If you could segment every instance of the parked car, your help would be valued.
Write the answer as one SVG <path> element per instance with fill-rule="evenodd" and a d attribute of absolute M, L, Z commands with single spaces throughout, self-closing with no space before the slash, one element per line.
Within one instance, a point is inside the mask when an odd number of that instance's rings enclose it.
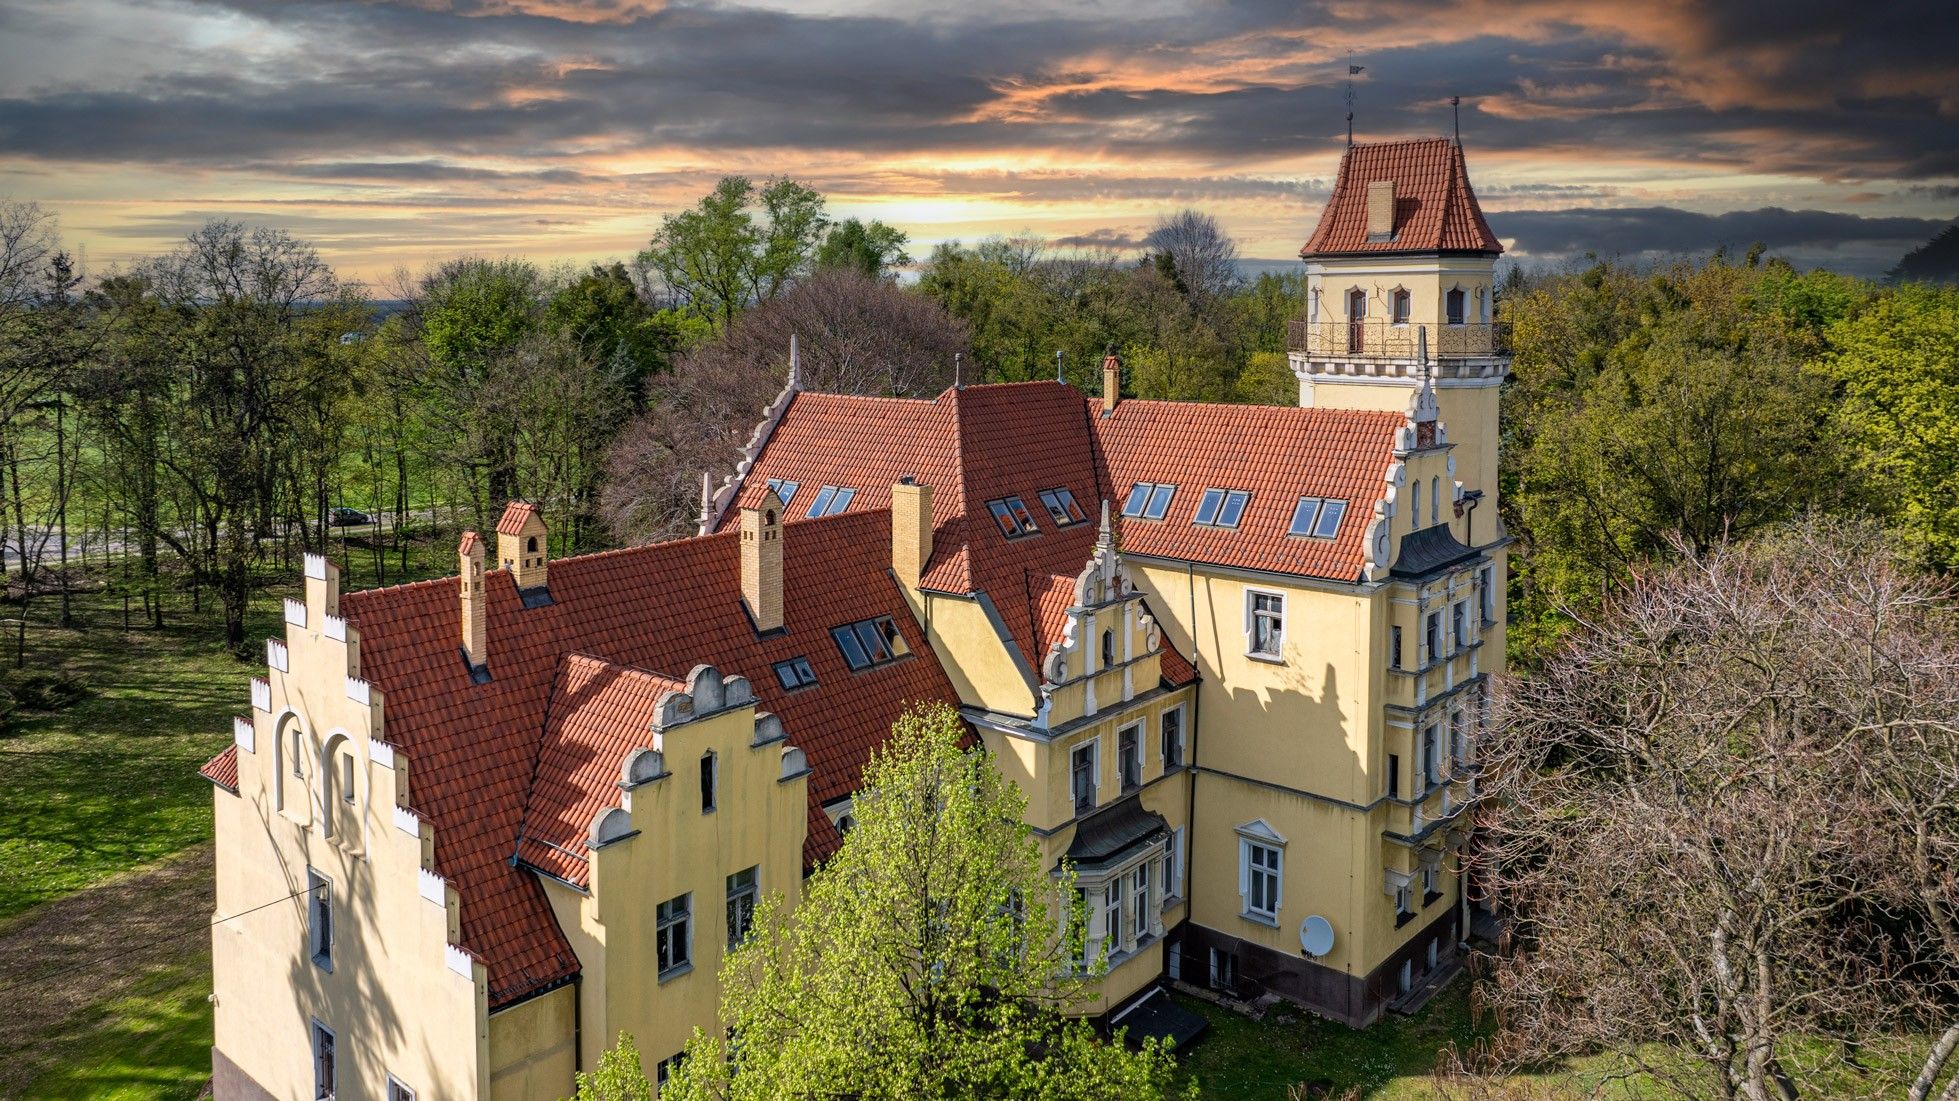
<path fill-rule="evenodd" d="M 366 513 L 359 510 L 347 507 L 335 507 L 329 511 L 329 522 L 334 526 L 351 526 L 364 525 L 373 522 L 373 518 Z"/>

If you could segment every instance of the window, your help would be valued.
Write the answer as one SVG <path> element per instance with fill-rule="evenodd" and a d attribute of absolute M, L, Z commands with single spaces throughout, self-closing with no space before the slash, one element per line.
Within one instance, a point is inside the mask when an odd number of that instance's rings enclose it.
<path fill-rule="evenodd" d="M 293 777 L 303 777 L 303 752 L 304 746 L 302 732 L 296 724 L 292 727 L 290 739 L 290 751 L 291 769 Z"/>
<path fill-rule="evenodd" d="M 1422 484 L 1416 479 L 1411 482 L 1411 503 L 1410 520 L 1411 528 L 1419 528 L 1421 518 Z"/>
<path fill-rule="evenodd" d="M 355 803 L 355 762 L 351 753 L 341 754 L 339 760 L 341 776 L 341 797 L 344 802 L 351 805 Z"/>
<path fill-rule="evenodd" d="M 1183 762 L 1183 710 L 1181 706 L 1163 711 L 1160 719 L 1161 737 L 1161 751 L 1163 766 L 1166 771 L 1181 766 Z"/>
<path fill-rule="evenodd" d="M 1397 670 L 1403 668 L 1403 636 L 1402 627 L 1396 625 L 1390 627 L 1390 637 L 1389 656 L 1390 668 Z"/>
<path fill-rule="evenodd" d="M 1244 838 L 1241 842 L 1242 848 L 1244 895 L 1247 916 L 1276 922 L 1280 906 L 1281 868 L 1281 851 L 1276 847 Z"/>
<path fill-rule="evenodd" d="M 1400 763 L 1398 754 L 1388 754 L 1387 759 L 1386 792 L 1389 797 L 1398 797 L 1400 784 Z"/>
<path fill-rule="evenodd" d="M 909 649 L 891 617 L 879 617 L 831 629 L 831 633 L 851 670 L 859 671 L 888 663 L 909 654 Z"/>
<path fill-rule="evenodd" d="M 1210 488 L 1204 491 L 1194 517 L 1195 525 L 1236 529 L 1250 496 L 1247 491 Z"/>
<path fill-rule="evenodd" d="M 1476 303 L 1478 322 L 1485 323 L 1489 322 L 1488 295 L 1487 289 L 1479 287 L 1476 291 Z"/>
<path fill-rule="evenodd" d="M 387 1085 L 386 1095 L 387 1101 L 415 1101 L 415 1092 L 408 1087 L 393 1075 L 389 1074 L 386 1081 Z"/>
<path fill-rule="evenodd" d="M 691 892 L 660 903 L 656 910 L 656 942 L 658 975 L 663 979 L 682 973 L 691 967 Z"/>
<path fill-rule="evenodd" d="M 1105 918 L 1104 941 L 1108 955 L 1112 956 L 1121 950 L 1123 939 L 1123 881 L 1120 876 L 1109 880 L 1105 886 Z"/>
<path fill-rule="evenodd" d="M 1159 520 L 1164 518 L 1176 489 L 1174 484 L 1134 483 L 1124 506 L 1123 513 L 1125 517 Z"/>
<path fill-rule="evenodd" d="M 1451 760 L 1457 764 L 1466 760 L 1466 713 L 1461 710 L 1451 713 L 1450 729 Z"/>
<path fill-rule="evenodd" d="M 1113 629 L 1106 629 L 1102 632 L 1100 643 L 1102 664 L 1105 669 L 1116 664 L 1115 643 L 1115 637 Z"/>
<path fill-rule="evenodd" d="M 307 872 L 307 903 L 309 950 L 312 961 L 324 970 L 332 971 L 333 920 L 330 882 L 310 867 Z"/>
<path fill-rule="evenodd" d="M 1210 962 L 1209 973 L 1210 985 L 1216 990 L 1235 991 L 1237 983 L 1237 962 L 1235 953 L 1214 947 L 1210 951 Z"/>
<path fill-rule="evenodd" d="M 753 924 L 754 913 L 759 895 L 758 878 L 759 867 L 752 867 L 727 877 L 726 917 L 729 949 L 736 947 L 745 939 Z"/>
<path fill-rule="evenodd" d="M 1087 889 L 1078 888 L 1076 892 L 1079 919 L 1081 923 L 1082 943 L 1081 950 L 1076 962 L 1079 969 L 1086 971 L 1092 958 L 1088 926 L 1090 914 Z"/>
<path fill-rule="evenodd" d="M 1441 498 L 1439 483 L 1439 476 L 1431 477 L 1430 490 L 1430 521 L 1432 526 L 1439 522 L 1439 506 Z"/>
<path fill-rule="evenodd" d="M 1394 897 L 1397 917 L 1397 926 L 1404 924 L 1414 916 L 1413 889 L 1412 882 L 1399 884 L 1396 889 Z"/>
<path fill-rule="evenodd" d="M 1347 502 L 1343 500 L 1331 500 L 1313 497 L 1301 497 L 1296 505 L 1288 533 L 1294 536 L 1318 538 L 1333 538 L 1337 533 L 1347 507 Z"/>
<path fill-rule="evenodd" d="M 714 752 L 710 750 L 700 757 L 700 789 L 702 814 L 716 810 L 716 758 Z"/>
<path fill-rule="evenodd" d="M 1437 729 L 1433 724 L 1424 728 L 1422 738 L 1422 761 L 1424 784 L 1431 788 L 1440 782 L 1439 738 Z"/>
<path fill-rule="evenodd" d="M 1455 648 L 1459 650 L 1467 647 L 1469 643 L 1466 601 L 1458 601 L 1452 607 L 1451 611 L 1453 643 Z"/>
<path fill-rule="evenodd" d="M 1149 909 L 1151 896 L 1150 883 L 1150 870 L 1152 862 L 1147 860 L 1137 866 L 1132 874 L 1131 895 L 1133 902 L 1133 918 L 1132 927 L 1134 936 L 1140 939 L 1149 935 L 1152 923 Z"/>
<path fill-rule="evenodd" d="M 1164 886 L 1165 894 L 1169 896 L 1180 896 L 1183 889 L 1185 831 L 1184 827 L 1178 827 L 1171 833 L 1166 852 L 1166 881 Z"/>
<path fill-rule="evenodd" d="M 1018 495 L 988 502 L 988 507 L 1003 534 L 1011 539 L 1039 532 L 1034 517 Z"/>
<path fill-rule="evenodd" d="M 1495 620 L 1495 600 L 1493 566 L 1483 566 L 1479 574 L 1479 607 L 1482 623 L 1486 626 L 1493 624 Z"/>
<path fill-rule="evenodd" d="M 1076 814 L 1081 814 L 1094 808 L 1096 800 L 1096 743 L 1092 741 L 1074 748 L 1071 757 L 1071 787 Z"/>
<path fill-rule="evenodd" d="M 832 515 L 843 512 L 854 498 L 856 492 L 854 488 L 823 485 L 806 514 L 810 518 Z"/>
<path fill-rule="evenodd" d="M 1441 659 L 1440 612 L 1431 612 L 1426 617 L 1424 623 L 1424 633 L 1425 658 L 1430 664 Z"/>
<path fill-rule="evenodd" d="M 1139 787 L 1141 782 L 1140 739 L 1143 728 L 1139 725 L 1133 725 L 1118 731 L 1118 745 L 1119 773 L 1122 791 L 1126 792 Z"/>
<path fill-rule="evenodd" d="M 1450 325 L 1461 325 L 1465 323 L 1465 292 L 1458 287 L 1448 292 L 1446 298 L 1446 323 Z"/>
<path fill-rule="evenodd" d="M 1087 517 L 1069 490 L 1064 487 L 1040 491 L 1039 496 L 1057 527 L 1064 527 L 1077 523 L 1085 522 Z"/>
<path fill-rule="evenodd" d="M 1284 597 L 1278 594 L 1250 591 L 1248 595 L 1248 620 L 1249 654 L 1276 658 L 1282 654 L 1284 627 Z"/>
<path fill-rule="evenodd" d="M 775 663 L 772 668 L 783 688 L 791 690 L 816 684 L 816 677 L 806 657 L 799 656 L 782 662 Z"/>
<path fill-rule="evenodd" d="M 1411 295 L 1406 289 L 1396 289 L 1391 295 L 1392 323 L 1396 325 L 1404 325 L 1409 322 L 1411 313 Z"/>
<path fill-rule="evenodd" d="M 1440 882 L 1440 870 L 1438 865 L 1427 865 L 1422 869 L 1423 899 L 1424 906 L 1432 903 L 1441 896 Z"/>
<path fill-rule="evenodd" d="M 526 548 L 526 554 L 536 554 L 538 550 L 538 545 L 536 536 L 527 537 Z"/>
<path fill-rule="evenodd" d="M 337 1078 L 334 1034 L 315 1019 L 311 1026 L 311 1045 L 313 1057 L 315 1084 L 315 1098 L 328 1099 L 334 1097 L 337 1087 Z"/>
<path fill-rule="evenodd" d="M 774 491 L 784 506 L 790 503 L 799 487 L 799 482 L 782 479 L 768 479 L 767 483 L 770 489 Z"/>
<path fill-rule="evenodd" d="M 661 1087 L 666 1085 L 685 1057 L 684 1051 L 657 1062 L 655 1070 L 655 1085 Z"/>

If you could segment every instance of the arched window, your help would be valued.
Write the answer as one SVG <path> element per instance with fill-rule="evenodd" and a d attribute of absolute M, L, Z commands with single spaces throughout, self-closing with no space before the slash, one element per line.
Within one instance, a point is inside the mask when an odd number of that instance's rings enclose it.
<path fill-rule="evenodd" d="M 1461 325 L 1465 323 L 1465 292 L 1459 287 L 1450 290 L 1446 296 L 1446 323 L 1452 325 Z"/>
<path fill-rule="evenodd" d="M 1348 354 L 1355 354 L 1363 352 L 1365 347 L 1364 327 L 1367 310 L 1367 294 L 1362 288 L 1353 288 L 1348 293 Z"/>
<path fill-rule="evenodd" d="M 289 729 L 288 753 L 292 777 L 303 778 L 304 774 L 303 764 L 305 755 L 303 733 L 296 721 Z"/>
<path fill-rule="evenodd" d="M 1420 480 L 1411 480 L 1411 506 L 1410 519 L 1411 527 L 1419 527 L 1421 514 L 1422 488 Z"/>
<path fill-rule="evenodd" d="M 1402 325 L 1409 323 L 1411 315 L 1411 295 L 1407 290 L 1398 288 L 1391 293 L 1391 315 L 1393 324 Z"/>
<path fill-rule="evenodd" d="M 534 535 L 527 538 L 526 553 L 533 554 L 537 553 L 538 548 L 537 539 Z"/>
<path fill-rule="evenodd" d="M 1476 305 L 1478 322 L 1486 324 L 1490 321 L 1488 290 L 1480 287 L 1476 291 Z"/>
<path fill-rule="evenodd" d="M 1439 522 L 1439 509 L 1440 499 L 1439 476 L 1431 478 L 1430 495 L 1430 520 L 1432 525 Z"/>
<path fill-rule="evenodd" d="M 776 515 L 774 510 L 765 510 L 765 517 L 764 521 L 765 525 L 773 526 L 776 522 Z"/>
<path fill-rule="evenodd" d="M 1115 664 L 1115 640 L 1113 630 L 1105 629 L 1102 634 L 1101 641 L 1102 664 L 1105 668 Z"/>

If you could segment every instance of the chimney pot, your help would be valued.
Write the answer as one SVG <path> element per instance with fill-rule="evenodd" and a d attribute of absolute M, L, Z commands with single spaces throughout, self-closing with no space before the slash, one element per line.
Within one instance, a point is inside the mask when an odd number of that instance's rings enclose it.
<path fill-rule="evenodd" d="M 1102 408 L 1105 415 L 1113 412 L 1120 398 L 1121 362 L 1111 347 L 1107 352 L 1102 367 L 1103 378 L 1102 393 Z"/>

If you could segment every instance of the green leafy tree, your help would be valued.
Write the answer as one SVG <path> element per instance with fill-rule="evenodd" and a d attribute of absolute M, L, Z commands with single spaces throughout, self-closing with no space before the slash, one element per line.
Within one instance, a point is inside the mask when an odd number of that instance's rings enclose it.
<path fill-rule="evenodd" d="M 428 429 L 428 439 L 438 450 L 438 464 L 461 473 L 479 525 L 518 491 L 514 409 L 503 401 L 493 381 L 497 362 L 540 326 L 544 296 L 543 278 L 528 260 L 465 258 L 442 264 L 421 280 L 418 299 L 410 309 L 422 363 L 406 367 L 417 384 L 418 414 Z"/>
<path fill-rule="evenodd" d="M 909 237 L 903 232 L 880 221 L 863 222 L 855 217 L 831 226 L 815 256 L 815 266 L 819 268 L 848 268 L 873 277 L 882 277 L 890 269 L 911 263 L 911 257 L 904 250 Z"/>
<path fill-rule="evenodd" d="M 660 228 L 637 259 L 655 274 L 677 304 L 711 322 L 717 328 L 726 328 L 747 305 L 770 299 L 810 268 L 828 223 L 821 194 L 790 178 L 773 178 L 759 189 L 745 176 L 727 176 L 691 210 L 664 216 Z"/>
<path fill-rule="evenodd" d="M 672 359 L 687 343 L 686 329 L 673 312 L 652 310 L 640 295 L 624 265 L 616 262 L 610 265 L 593 265 L 590 271 L 552 292 L 543 309 L 545 326 L 575 341 L 584 355 L 597 362 L 607 364 L 634 399 L 641 397 L 647 377 L 668 370 Z"/>
<path fill-rule="evenodd" d="M 1949 570 L 1959 566 L 1959 288 L 1908 284 L 1879 298 L 1857 316 L 1840 322 L 1829 331 L 1833 349 L 1825 362 L 1843 391 L 1835 418 L 1851 445 L 1852 462 L 1872 491 L 1871 502 L 1914 542 L 1928 561 Z"/>
<path fill-rule="evenodd" d="M 1161 1097 L 1171 1090 L 1172 1062 L 1155 1042 L 1138 1051 L 1097 1039 L 1087 1021 L 1064 1014 L 1084 1001 L 1093 969 L 1081 969 L 1082 917 L 1071 874 L 1051 877 L 1041 865 L 1039 845 L 1023 823 L 1024 799 L 981 752 L 963 747 L 964 727 L 951 707 L 930 704 L 905 715 L 866 771 L 866 786 L 853 805 L 857 822 L 838 854 L 811 877 L 792 921 L 773 898 L 761 907 L 751 936 L 722 966 L 724 1033 L 697 1032 L 680 1067 L 662 1090 L 662 1098 L 990 1098 L 1101 1099 Z"/>
<path fill-rule="evenodd" d="M 578 1072 L 575 1077 L 576 1093 L 572 1101 L 653 1101 L 653 1090 L 644 1072 L 636 1045 L 629 1034 L 622 1032 L 614 1046 L 601 1053 L 597 1068 L 592 1072 Z"/>

